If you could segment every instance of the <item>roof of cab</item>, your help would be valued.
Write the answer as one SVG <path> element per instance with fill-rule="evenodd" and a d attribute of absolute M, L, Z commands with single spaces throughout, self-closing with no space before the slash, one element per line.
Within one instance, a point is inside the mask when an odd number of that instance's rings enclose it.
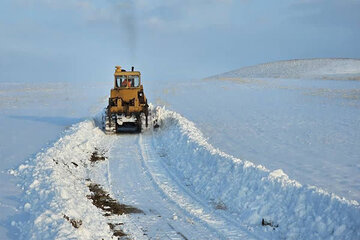
<path fill-rule="evenodd" d="M 140 76 L 140 72 L 138 71 L 122 71 L 121 67 L 119 66 L 115 66 L 116 69 L 115 70 L 114 76 L 129 75 L 136 75 Z"/>

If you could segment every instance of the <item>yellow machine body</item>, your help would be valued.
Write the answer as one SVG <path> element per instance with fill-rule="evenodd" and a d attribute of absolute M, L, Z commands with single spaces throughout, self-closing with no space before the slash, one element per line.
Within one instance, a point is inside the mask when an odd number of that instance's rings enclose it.
<path fill-rule="evenodd" d="M 113 132 L 117 132 L 123 128 L 126 129 L 130 128 L 131 123 L 136 129 L 136 131 L 141 131 L 141 114 L 145 115 L 146 119 L 146 124 L 147 126 L 148 107 L 147 100 L 144 93 L 143 88 L 141 84 L 141 75 L 139 71 L 127 71 L 123 70 L 120 66 L 116 66 L 114 77 L 114 88 L 111 89 L 110 93 L 109 104 L 107 108 L 107 115 L 109 123 L 108 124 Z"/>

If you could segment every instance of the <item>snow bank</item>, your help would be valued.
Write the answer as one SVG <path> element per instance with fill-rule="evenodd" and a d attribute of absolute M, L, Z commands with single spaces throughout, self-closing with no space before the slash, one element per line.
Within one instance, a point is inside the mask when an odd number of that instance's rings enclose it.
<path fill-rule="evenodd" d="M 91 194 L 87 186 L 87 166 L 91 155 L 105 136 L 101 130 L 95 126 L 93 121 L 87 120 L 74 126 L 50 148 L 38 154 L 35 159 L 27 161 L 27 163 L 20 166 L 17 171 L 11 171 L 15 175 L 19 175 L 22 179 L 25 194 L 22 200 L 24 201 L 24 209 L 28 214 L 28 219 L 11 223 L 19 229 L 20 233 L 19 239 L 112 239 L 113 235 L 104 216 L 91 202 L 86 196 Z"/>
<path fill-rule="evenodd" d="M 211 77 L 209 79 L 214 79 L 242 78 L 271 78 L 316 79 L 354 80 L 360 80 L 360 59 L 303 59 L 301 60 L 291 60 L 274 62 L 245 67 L 222 74 Z"/>
<path fill-rule="evenodd" d="M 157 107 L 157 114 L 162 127 L 154 136 L 154 145 L 160 153 L 166 151 L 167 155 L 164 159 L 169 166 L 173 166 L 175 171 L 185 184 L 191 188 L 195 193 L 210 201 L 220 203 L 240 222 L 255 227 L 261 226 L 262 219 L 277 227 L 280 238 L 293 239 L 360 239 L 360 207 L 356 201 L 350 201 L 312 186 L 304 186 L 288 177 L 281 169 L 271 172 L 261 165 L 257 166 L 250 162 L 240 160 L 222 152 L 209 144 L 194 124 L 177 113 Z"/>

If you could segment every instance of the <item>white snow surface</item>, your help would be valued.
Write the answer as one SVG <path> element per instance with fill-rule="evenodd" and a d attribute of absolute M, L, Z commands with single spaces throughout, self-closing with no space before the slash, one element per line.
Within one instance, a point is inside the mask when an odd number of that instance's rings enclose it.
<path fill-rule="evenodd" d="M 281 170 L 269 171 L 265 167 L 241 160 L 225 153 L 209 144 L 195 124 L 175 112 L 157 107 L 157 115 L 160 121 L 161 128 L 154 131 L 148 131 L 138 135 L 106 135 L 97 127 L 96 120 L 87 120 L 75 125 L 60 138 L 54 145 L 19 167 L 13 174 L 22 176 L 25 193 L 23 200 L 25 211 L 29 213 L 28 221 L 17 221 L 12 224 L 22 230 L 19 239 L 112 239 L 112 234 L 107 222 L 122 222 L 124 231 L 133 239 L 160 238 L 180 239 L 184 236 L 188 239 L 226 239 L 360 239 L 359 204 L 355 201 L 350 201 L 315 187 L 304 185 L 290 178 Z M 86 196 L 90 194 L 87 186 L 89 179 L 103 185 L 118 201 L 135 206 L 143 210 L 145 214 L 116 216 L 110 219 L 105 217 L 91 202 Z M 97 164 L 90 164 L 89 159 L 95 148 L 104 150 L 109 159 Z M 76 229 L 65 219 L 64 214 L 72 219 L 82 220 L 82 225 Z M 262 218 L 279 227 L 261 226 Z"/>
<path fill-rule="evenodd" d="M 25 221 L 19 221 L 14 223 L 19 229 L 20 234 L 17 239 L 112 239 L 112 234 L 102 213 L 93 206 L 86 196 L 90 194 L 86 182 L 88 169 L 86 166 L 94 149 L 101 141 L 105 136 L 100 129 L 95 128 L 92 121 L 88 120 L 78 124 L 73 127 L 51 147 L 45 151 L 38 154 L 34 160 L 30 160 L 26 163 L 20 166 L 18 172 L 12 172 L 16 175 L 21 174 L 23 178 L 23 187 L 25 194 L 23 199 L 25 212 L 29 213 L 29 218 Z M 77 229 L 71 226 L 70 222 L 66 220 L 64 216 L 68 216 L 70 219 L 81 220 L 86 227 L 81 227 Z M 76 167 L 74 163 L 75 163 L 83 167 Z"/>
<path fill-rule="evenodd" d="M 204 135 L 209 143 L 227 153 L 239 158 L 248 160 L 258 165 L 262 165 L 271 170 L 282 169 L 287 175 L 303 184 L 314 185 L 348 199 L 360 202 L 360 183 L 358 179 L 360 172 L 360 81 L 343 81 L 316 79 L 311 80 L 297 79 L 246 79 L 239 78 L 233 81 L 208 81 L 180 82 L 176 84 L 169 84 L 157 94 L 161 97 L 156 99 L 157 104 L 163 104 L 194 122 Z"/>
<path fill-rule="evenodd" d="M 190 183 L 193 191 L 207 199 L 214 199 L 225 204 L 235 219 L 244 224 L 254 226 L 263 218 L 279 223 L 279 238 L 294 239 L 329 239 L 333 238 L 346 239 L 356 239 L 360 237 L 358 228 L 360 221 L 355 219 L 359 217 L 359 204 L 355 201 L 349 201 L 312 186 L 303 186 L 299 183 L 291 179 L 280 169 L 271 172 L 261 165 L 257 166 L 250 162 L 241 160 L 225 153 L 209 144 L 194 124 L 176 113 L 162 110 L 165 116 L 165 126 L 171 129 L 163 132 L 156 140 L 155 146 L 165 149 L 169 155 L 166 159 L 176 170 L 182 181 Z M 346 222 L 354 220 L 354 226 L 349 226 Z"/>
<path fill-rule="evenodd" d="M 96 119 L 83 120 L 93 115 L 97 105 L 105 106 L 110 84 L 103 83 L 74 85 L 67 83 L 28 84 L 18 83 L 0 83 L 0 153 L 2 158 L 0 193 L 1 222 L 0 239 L 115 239 L 108 223 L 123 223 L 122 230 L 133 239 L 303 239 L 359 239 L 360 161 L 360 83 L 358 79 L 359 59 L 315 59 L 288 61 L 266 64 L 243 70 L 241 74 L 226 74 L 212 78 L 231 81 L 162 82 L 161 86 L 156 82 L 146 84 L 147 99 L 154 99 L 158 105 L 165 105 L 173 111 L 157 108 L 162 128 L 137 135 L 106 136 L 97 126 Z M 99 183 L 117 201 L 140 208 L 145 213 L 107 217 L 87 199 L 89 182 Z M 95 148 L 103 151 L 107 157 L 106 161 L 93 164 L 88 161 Z M 68 219 L 83 222 L 79 228 L 74 228 Z M 261 226 L 262 217 L 277 227 Z M 20 178 L 21 184 L 15 185 Z"/>
<path fill-rule="evenodd" d="M 30 83 L 16 82 L 2 82 L 2 78 L 0 81 L 0 155 L 1 159 L 0 170 L 0 239 L 18 239 L 14 222 L 21 218 L 26 217 L 23 211 L 23 206 L 20 202 L 22 190 L 19 186 L 17 177 L 9 175 L 9 169 L 13 169 L 24 163 L 27 159 L 32 158 L 39 152 L 48 147 L 53 145 L 59 138 L 64 130 L 69 128 L 72 124 L 80 122 L 90 116 L 94 115 L 106 104 L 109 87 L 102 82 L 98 83 L 90 82 L 83 83 L 55 82 L 34 82 Z"/>
<path fill-rule="evenodd" d="M 325 79 L 348 80 L 360 80 L 360 59 L 352 59 L 326 58 L 324 59 L 302 59 L 290 60 L 266 63 L 242 68 L 222 74 L 217 75 L 209 78 L 216 78 L 220 79 L 237 77 L 250 78 L 268 78 L 307 79 Z"/>

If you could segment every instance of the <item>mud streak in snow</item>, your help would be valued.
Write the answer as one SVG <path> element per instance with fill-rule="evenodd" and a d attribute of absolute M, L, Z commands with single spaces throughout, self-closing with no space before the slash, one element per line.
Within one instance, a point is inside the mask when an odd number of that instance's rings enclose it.
<path fill-rule="evenodd" d="M 129 205 L 118 203 L 115 199 L 111 198 L 109 194 L 98 184 L 90 183 L 88 187 L 91 193 L 91 195 L 86 196 L 92 200 L 93 205 L 100 209 L 104 210 L 104 216 L 108 217 L 112 215 L 118 215 L 138 213 L 143 213 L 143 211 L 139 209 Z M 113 231 L 113 235 L 120 237 L 127 235 L 122 231 L 120 227 L 124 223 L 108 223 L 109 227 Z"/>

